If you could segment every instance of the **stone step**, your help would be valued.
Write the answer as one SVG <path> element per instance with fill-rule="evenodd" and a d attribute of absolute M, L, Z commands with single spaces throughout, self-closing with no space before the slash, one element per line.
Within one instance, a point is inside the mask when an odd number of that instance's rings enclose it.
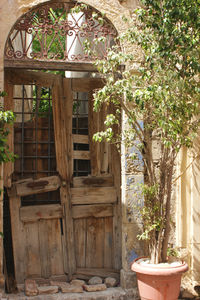
<path fill-rule="evenodd" d="M 30 296 L 29 297 L 24 295 L 24 293 L 16 294 L 12 294 L 4 296 L 5 300 L 96 300 L 94 299 L 100 300 L 98 299 L 105 300 L 139 300 L 137 289 L 123 290 L 123 289 L 119 287 L 114 287 L 116 288 L 108 288 L 107 290 L 98 292 L 92 292 L 74 293 L 61 293 L 44 295 Z"/>

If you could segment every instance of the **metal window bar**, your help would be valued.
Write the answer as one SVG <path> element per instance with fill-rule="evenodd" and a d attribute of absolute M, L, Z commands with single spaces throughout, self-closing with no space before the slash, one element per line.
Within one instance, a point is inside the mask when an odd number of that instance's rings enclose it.
<path fill-rule="evenodd" d="M 45 89 L 46 96 L 42 97 L 40 90 L 37 86 L 32 86 L 35 90 L 35 96 L 31 96 L 27 95 L 26 86 L 22 85 L 21 88 L 21 97 L 14 97 L 14 101 L 21 100 L 20 110 L 19 107 L 19 102 L 16 113 L 19 116 L 15 126 L 15 133 L 21 135 L 16 137 L 15 144 L 19 162 L 16 163 L 16 167 L 14 173 L 14 180 L 24 179 L 30 177 L 36 179 L 42 176 L 51 176 L 57 174 L 55 161 L 56 157 L 54 150 L 54 140 L 52 140 L 52 131 L 53 127 L 52 122 L 53 122 L 51 108 L 51 97 L 52 99 L 51 88 Z M 59 191 L 53 192 L 43 193 L 42 196 L 38 194 L 22 198 L 22 205 L 46 204 L 53 203 L 60 203 Z M 43 101 L 47 101 L 47 111 L 41 113 L 40 105 Z M 45 141 L 40 139 L 44 137 Z M 44 121 L 41 120 L 44 116 Z M 30 101 L 31 103 L 29 108 Z"/>

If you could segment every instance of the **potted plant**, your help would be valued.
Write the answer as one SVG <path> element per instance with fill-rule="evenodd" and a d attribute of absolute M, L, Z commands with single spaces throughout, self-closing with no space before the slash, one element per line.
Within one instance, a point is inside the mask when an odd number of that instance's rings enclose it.
<path fill-rule="evenodd" d="M 94 109 L 98 110 L 103 105 L 114 105 L 115 113 L 107 114 L 105 121 L 106 130 L 95 134 L 94 139 L 98 141 L 106 140 L 117 144 L 123 142 L 130 151 L 129 157 L 135 161 L 142 155 L 144 167 L 144 184 L 140 186 L 144 200 L 144 204 L 140 211 L 143 227 L 143 231 L 139 238 L 148 241 L 149 264 L 141 264 L 137 261 L 133 263 L 132 269 L 138 273 L 138 279 L 143 282 L 139 284 L 146 289 L 150 284 L 146 282 L 150 275 L 150 281 L 156 283 L 150 289 L 153 294 L 147 291 L 145 295 L 141 295 L 142 299 L 177 299 L 180 287 L 180 274 L 188 269 L 186 264 L 177 264 L 172 267 L 164 265 L 157 270 L 156 265 L 167 262 L 167 251 L 169 242 L 171 222 L 172 191 L 174 178 L 174 168 L 178 154 L 182 147 L 191 148 L 200 124 L 199 114 L 200 110 L 200 83 L 198 79 L 200 67 L 199 58 L 200 48 L 199 41 L 200 29 L 199 25 L 200 5 L 194 0 L 142 0 L 144 6 L 134 11 L 130 20 L 124 19 L 128 24 L 128 30 L 119 37 L 120 47 L 116 44 L 107 54 L 106 58 L 96 61 L 96 65 L 105 80 L 105 86 L 94 94 Z M 120 134 L 115 128 L 121 126 L 121 118 L 126 119 L 126 129 L 122 128 Z M 153 147 L 155 140 L 159 148 L 159 156 L 154 158 Z M 161 281 L 152 280 L 153 274 L 158 274 Z M 170 284 L 166 283 L 167 272 L 171 277 Z M 90 43 L 86 42 L 86 47 L 90 53 Z M 166 289 L 167 285 L 171 287 L 167 293 Z M 175 291 L 175 283 L 179 284 Z M 161 289 L 161 282 L 165 284 Z M 120 68 L 123 64 L 126 68 Z"/>

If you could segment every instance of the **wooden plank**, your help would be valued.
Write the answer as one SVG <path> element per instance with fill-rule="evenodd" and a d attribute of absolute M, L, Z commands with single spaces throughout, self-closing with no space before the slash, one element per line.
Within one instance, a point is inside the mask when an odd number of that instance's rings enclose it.
<path fill-rule="evenodd" d="M 63 253 L 61 235 L 61 230 L 60 219 L 56 219 L 52 220 L 48 220 L 47 222 L 48 230 L 48 241 L 50 258 L 51 270 L 51 276 L 56 275 L 60 275 L 64 274 L 63 261 Z"/>
<path fill-rule="evenodd" d="M 73 78 L 72 81 L 72 90 L 76 92 L 86 92 L 99 88 L 103 87 L 103 79 L 101 78 Z"/>
<path fill-rule="evenodd" d="M 51 273 L 51 261 L 49 249 L 48 234 L 48 229 L 47 220 L 41 220 L 38 222 L 39 228 L 39 237 L 40 251 L 41 269 L 41 277 L 48 278 L 50 277 Z"/>
<path fill-rule="evenodd" d="M 93 111 L 93 96 L 91 91 L 89 94 L 88 112 L 89 136 L 90 153 L 91 167 L 91 174 L 92 176 L 96 176 L 100 175 L 100 168 L 101 170 L 100 161 L 100 146 L 99 142 L 95 142 L 93 139 L 93 135 L 97 132 L 99 131 L 99 113 Z"/>
<path fill-rule="evenodd" d="M 84 204 L 113 203 L 117 202 L 116 189 L 112 187 L 80 187 L 78 188 L 71 188 L 71 202 L 73 205 Z"/>
<path fill-rule="evenodd" d="M 100 144 L 100 163 L 101 171 L 100 169 L 101 174 L 106 174 L 109 172 L 109 168 L 110 162 L 109 160 L 110 146 L 107 141 L 102 141 Z M 99 131 L 105 131 L 106 127 L 104 122 L 105 122 L 106 117 L 109 112 L 109 106 L 108 106 L 104 103 L 101 107 L 99 121 Z"/>
<path fill-rule="evenodd" d="M 65 242 L 66 252 L 63 254 L 67 256 L 68 266 L 68 276 L 70 280 L 72 277 L 72 275 L 75 271 L 76 267 L 74 242 L 73 223 L 71 211 L 70 194 L 70 182 L 72 174 L 72 114 L 73 96 L 71 88 L 71 79 L 63 79 L 63 81 L 58 80 L 54 82 L 52 93 L 53 105 L 54 125 L 55 139 L 56 153 L 57 169 L 62 180 L 62 185 L 60 189 L 61 203 L 63 207 L 64 213 Z"/>
<path fill-rule="evenodd" d="M 105 230 L 104 247 L 104 268 L 112 268 L 113 266 L 113 218 L 109 217 L 107 218 L 105 218 Z"/>
<path fill-rule="evenodd" d="M 4 67 L 7 68 L 27 69 L 44 70 L 58 70 L 73 71 L 77 71 L 84 72 L 82 71 L 93 72 L 97 72 L 96 68 L 92 62 L 74 62 L 72 61 L 68 62 L 60 60 L 58 61 L 39 61 L 31 59 L 32 60 L 25 60 L 9 59 L 5 59 L 4 63 Z"/>
<path fill-rule="evenodd" d="M 16 283 L 19 284 L 24 283 L 24 279 L 26 278 L 26 260 L 27 262 L 26 253 L 25 239 L 24 237 L 26 236 L 23 224 L 20 220 L 19 215 L 19 209 L 21 205 L 21 201 L 20 197 L 10 197 L 9 201 L 10 203 L 11 224 L 12 234 L 13 251 L 14 259 L 15 271 L 15 275 Z"/>
<path fill-rule="evenodd" d="M 97 258 L 96 257 L 96 233 L 97 235 L 96 227 L 97 219 L 95 218 L 88 218 L 87 221 L 87 233 L 86 250 L 86 268 L 92 268 L 97 267 L 95 264 Z"/>
<path fill-rule="evenodd" d="M 64 217 L 61 219 L 60 220 L 62 228 L 61 237 L 62 247 L 63 261 L 63 265 L 64 273 L 67 274 L 68 274 L 68 268 L 69 270 L 68 265 L 69 265 L 68 262 L 67 248 L 66 243 L 67 240 L 66 235 L 65 223 L 65 219 Z M 63 211 L 64 212 L 64 208 Z M 62 214 L 64 215 L 64 213 Z"/>
<path fill-rule="evenodd" d="M 73 159 L 86 160 L 90 160 L 90 151 L 84 151 L 74 150 L 73 153 Z"/>
<path fill-rule="evenodd" d="M 5 90 L 7 94 L 4 98 L 4 107 L 5 111 L 8 110 L 14 111 L 13 92 L 13 85 L 8 83 L 7 73 L 5 73 L 5 79 L 4 90 Z M 10 188 L 11 186 L 11 177 L 14 170 L 14 163 L 11 161 L 4 164 L 4 186 Z M 9 151 L 13 152 L 14 154 L 14 134 L 13 125 L 8 125 L 7 123 L 6 127 L 8 128 L 9 132 L 9 134 L 7 138 L 7 144 L 9 147 Z"/>
<path fill-rule="evenodd" d="M 121 244 L 122 238 L 121 228 L 122 218 L 122 213 L 121 192 L 121 176 L 120 155 L 115 145 L 111 145 L 111 152 L 110 163 L 111 161 L 110 167 L 111 171 L 114 176 L 114 183 L 116 190 L 117 194 L 117 198 L 118 200 L 116 204 L 114 204 L 113 211 L 114 209 L 113 228 L 113 258 L 114 268 L 120 270 L 122 266 L 122 242 Z M 114 110 L 111 106 L 111 112 L 114 113 L 116 112 Z M 116 127 L 115 130 L 119 130 Z"/>
<path fill-rule="evenodd" d="M 23 222 L 34 222 L 38 220 L 45 219 L 51 219 L 62 218 L 63 213 L 62 210 L 62 206 L 58 204 L 50 204 L 48 205 L 29 206 L 26 206 L 22 207 L 19 209 L 20 213 L 20 220 Z"/>
<path fill-rule="evenodd" d="M 73 187 L 94 186 L 92 187 L 112 187 L 113 185 L 113 177 L 114 176 L 110 175 L 102 176 L 93 176 L 75 177 L 73 179 Z"/>
<path fill-rule="evenodd" d="M 101 174 L 107 174 L 109 171 L 109 154 L 110 144 L 109 146 L 107 142 L 102 142 L 100 146 L 102 147 L 100 147 L 101 151 L 100 149 L 101 161 Z"/>
<path fill-rule="evenodd" d="M 113 206 L 111 205 L 78 205 L 72 207 L 72 216 L 74 219 L 81 218 L 94 217 L 98 218 L 103 217 L 108 217 L 113 216 Z"/>
<path fill-rule="evenodd" d="M 16 85 L 20 85 L 24 84 L 25 85 L 36 84 L 37 86 L 48 87 L 52 86 L 53 82 L 59 78 L 60 77 L 62 77 L 60 75 L 56 75 L 48 73 L 41 72 L 37 71 L 38 72 L 23 70 L 17 70 L 11 69 L 13 70 L 7 70 L 6 72 L 8 79 L 9 83 L 15 84 Z"/>
<path fill-rule="evenodd" d="M 21 180 L 15 183 L 14 182 L 15 189 L 16 187 L 16 192 L 18 196 L 25 196 L 34 194 L 43 193 L 56 190 L 60 187 L 61 181 L 60 183 L 60 178 L 57 176 L 50 176 L 48 177 L 44 177 L 37 180 L 33 180 L 32 178 L 24 180 L 24 181 Z"/>
<path fill-rule="evenodd" d="M 104 278 L 109 277 L 113 277 L 119 280 L 119 275 L 120 275 L 118 270 L 113 269 L 99 268 L 78 268 L 77 267 L 76 276 L 80 278 L 82 274 L 84 277 L 89 278 L 92 276 L 98 276 Z"/>
<path fill-rule="evenodd" d="M 87 266 L 85 265 L 86 253 L 86 219 L 78 219 L 74 220 L 74 228 L 75 246 L 75 251 L 76 255 L 77 267 L 83 268 Z"/>
<path fill-rule="evenodd" d="M 102 268 L 103 268 L 104 264 L 104 255 L 106 255 L 104 252 L 104 248 L 105 230 L 105 218 L 97 218 L 96 221 L 96 230 L 95 247 L 96 251 L 94 265 L 93 263 L 93 267 Z M 89 250 L 89 248 L 87 249 Z M 89 255 L 89 251 L 88 252 Z"/>
<path fill-rule="evenodd" d="M 72 136 L 73 142 L 74 143 L 84 144 L 88 144 L 89 143 L 89 139 L 88 135 L 73 134 Z"/>
<path fill-rule="evenodd" d="M 64 78 L 63 81 L 64 107 L 62 113 L 62 117 L 64 120 L 64 131 L 62 127 L 62 129 L 65 139 L 64 143 L 62 145 L 62 153 L 67 154 L 61 156 L 66 156 L 67 160 L 66 162 L 62 160 L 61 163 L 65 163 L 64 168 L 67 169 L 65 179 L 67 183 L 66 186 L 62 186 L 61 191 L 61 201 L 62 201 L 65 214 L 65 229 L 66 245 L 68 261 L 68 276 L 71 280 L 73 272 L 74 274 L 76 269 L 75 251 L 74 230 L 73 226 L 73 222 L 71 208 L 70 184 L 73 172 L 72 148 L 72 122 L 73 100 L 73 93 L 71 89 L 71 79 Z"/>
<path fill-rule="evenodd" d="M 27 223 L 24 225 L 24 229 L 26 234 L 25 236 L 26 242 L 27 265 L 26 271 L 27 277 L 40 277 L 41 275 L 41 266 L 40 255 L 39 238 L 38 225 L 37 221 L 32 223 Z"/>

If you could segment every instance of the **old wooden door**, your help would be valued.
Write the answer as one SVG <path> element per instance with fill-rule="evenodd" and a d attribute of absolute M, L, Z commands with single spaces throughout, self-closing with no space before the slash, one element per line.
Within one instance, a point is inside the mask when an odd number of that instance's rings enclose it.
<path fill-rule="evenodd" d="M 103 129 L 103 118 L 107 108 L 100 113 L 93 113 L 92 93 L 94 89 L 102 85 L 101 80 L 88 78 L 68 79 L 60 76 L 41 72 L 23 71 L 12 71 L 6 71 L 5 89 L 8 94 L 6 98 L 6 109 L 13 109 L 16 113 L 16 121 L 9 137 L 9 145 L 18 156 L 14 164 L 9 162 L 6 166 L 4 174 L 5 186 L 9 189 L 15 273 L 17 283 L 22 283 L 25 278 L 54 278 L 64 274 L 70 278 L 87 278 L 93 275 L 99 275 L 105 277 L 109 275 L 117 277 L 121 266 L 120 205 L 120 161 L 117 151 L 114 146 L 109 146 L 105 143 L 97 144 L 93 142 L 92 137 L 95 132 Z"/>

